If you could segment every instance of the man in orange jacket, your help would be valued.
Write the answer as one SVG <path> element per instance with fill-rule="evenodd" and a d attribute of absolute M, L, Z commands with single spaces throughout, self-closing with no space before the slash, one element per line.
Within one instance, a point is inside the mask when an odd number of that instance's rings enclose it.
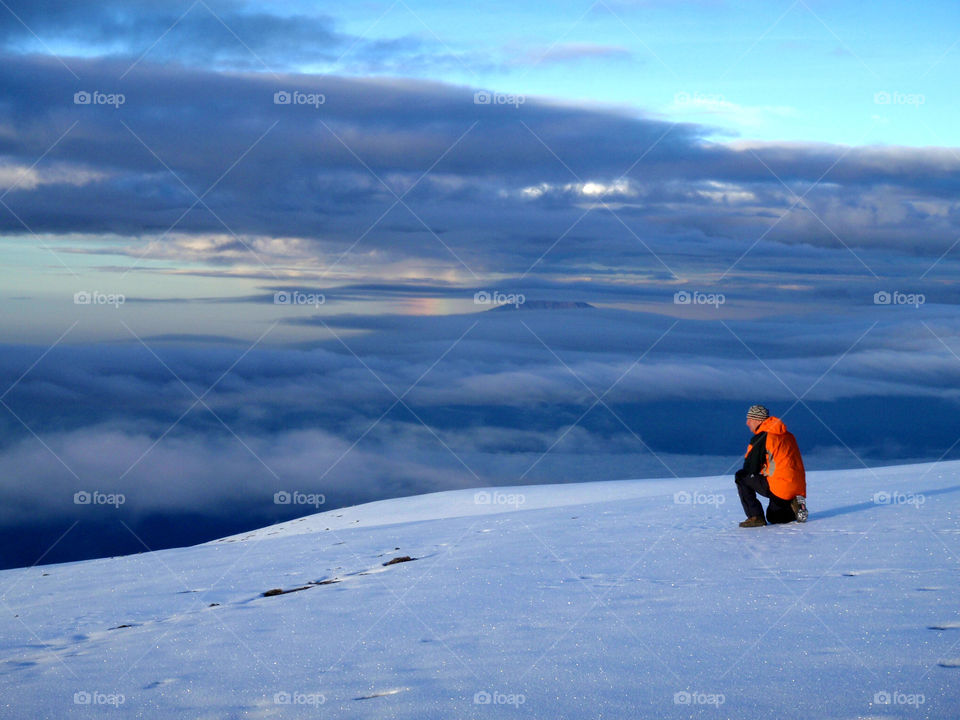
<path fill-rule="evenodd" d="M 743 468 L 736 473 L 736 483 L 739 495 L 747 520 L 740 523 L 740 527 L 754 527 L 794 521 L 805 522 L 807 518 L 805 472 L 801 455 L 795 439 L 780 419 L 769 415 L 768 409 L 761 405 L 753 405 L 748 409 L 746 424 L 753 434 L 746 453 Z M 758 494 L 770 499 L 765 518 L 762 505 L 757 498 Z"/>

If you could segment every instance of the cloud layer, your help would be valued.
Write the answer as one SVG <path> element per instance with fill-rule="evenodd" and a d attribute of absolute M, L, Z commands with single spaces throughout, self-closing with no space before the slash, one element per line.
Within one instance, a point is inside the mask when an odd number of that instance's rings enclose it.
<path fill-rule="evenodd" d="M 80 3 L 14 2 L 0 16 L 0 239 L 11 252 L 0 330 L 12 337 L 29 328 L 43 343 L 0 345 L 0 531 L 22 539 L 0 562 L 29 564 L 75 519 L 92 524 L 86 539 L 125 523 L 151 547 L 196 541 L 199 527 L 223 534 L 309 510 L 275 505 L 276 491 L 322 492 L 329 506 L 467 486 L 720 473 L 736 465 L 745 440 L 743 409 L 764 401 L 796 432 L 811 469 L 954 456 L 960 334 L 956 319 L 960 157 L 950 149 L 748 141 L 631 108 L 556 100 L 421 78 L 456 64 L 504 69 L 541 64 L 561 72 L 579 63 L 643 63 L 631 48 L 570 38 L 553 45 L 502 45 L 496 58 L 417 33 L 367 39 L 305 4 L 286 9 L 206 0 L 176 8 L 156 1 Z M 74 304 L 74 292 L 95 288 L 124 292 L 125 305 L 108 311 Z M 477 313 L 478 291 L 522 295 L 532 303 L 520 310 Z M 120 548 L 111 539 L 63 544 L 48 560 Z M 121 508 L 78 507 L 73 495 L 87 491 L 124 494 Z M 277 305 L 273 293 L 300 291 L 325 295 L 314 308 Z M 730 101 L 692 97 L 705 112 L 748 113 Z M 591 309 L 532 309 L 537 301 L 590 302 Z"/>
<path fill-rule="evenodd" d="M 348 249 L 359 258 L 374 253 L 380 263 L 405 263 L 467 280 L 494 273 L 521 274 L 531 270 L 569 274 L 599 266 L 666 277 L 731 268 L 754 270 L 765 249 L 791 259 L 797 247 L 822 249 L 811 259 L 881 276 L 886 255 L 921 256 L 929 266 L 952 246 L 958 234 L 956 196 L 960 179 L 960 159 L 935 149 L 707 143 L 704 129 L 607 110 L 557 105 L 531 98 L 519 106 L 474 103 L 474 89 L 413 80 L 226 73 L 142 63 L 124 79 L 125 60 L 75 60 L 79 82 L 50 57 L 3 57 L 0 151 L 7 186 L 0 226 L 8 232 L 120 234 L 139 247 L 151 240 L 156 256 L 191 258 L 182 238 L 224 236 L 238 249 L 233 261 L 221 245 L 206 255 L 211 262 L 257 266 L 331 264 Z M 73 104 L 76 91 L 123 94 L 120 107 Z M 274 104 L 277 91 L 323 98 L 323 104 Z"/>

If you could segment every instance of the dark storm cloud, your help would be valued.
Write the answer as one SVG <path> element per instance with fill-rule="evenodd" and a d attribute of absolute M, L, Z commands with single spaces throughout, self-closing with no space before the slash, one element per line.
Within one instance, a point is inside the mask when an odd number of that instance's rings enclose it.
<path fill-rule="evenodd" d="M 299 65 L 347 61 L 348 66 L 380 70 L 399 67 L 405 59 L 421 57 L 430 49 L 437 65 L 445 61 L 443 51 L 411 36 L 370 40 L 338 31 L 334 18 L 305 6 L 310 12 L 272 12 L 269 6 L 254 9 L 243 3 L 220 0 L 184 0 L 180 2 L 157 2 L 146 0 L 94 2 L 63 0 L 8 0 L 0 14 L 0 41 L 8 50 L 59 51 L 60 47 L 79 48 L 81 55 L 122 57 L 128 69 L 143 57 L 153 61 L 227 69 L 266 72 L 282 71 Z M 64 64 L 77 73 L 73 60 L 65 57 Z"/>
<path fill-rule="evenodd" d="M 778 245 L 803 243 L 832 250 L 886 248 L 937 257 L 952 244 L 958 231 L 954 197 L 960 183 L 960 162 L 931 150 L 795 145 L 726 146 L 704 142 L 702 129 L 605 111 L 544 103 L 529 97 L 522 106 L 474 104 L 472 89 L 422 81 L 294 75 L 245 75 L 143 63 L 122 81 L 124 61 L 72 60 L 82 79 L 77 81 L 54 59 L 10 55 L 0 76 L 0 154 L 14 168 L 27 168 L 72 127 L 35 170 L 41 179 L 11 189 L 5 200 L 13 212 L 0 212 L 0 227 L 11 232 L 25 232 L 21 220 L 34 231 L 144 234 L 216 232 L 303 238 L 319 249 L 341 252 L 362 236 L 362 249 L 381 249 L 394 259 L 461 258 L 470 269 L 524 271 L 547 252 L 549 262 L 581 266 L 599 256 L 622 267 L 647 267 L 671 276 L 649 253 L 690 262 L 737 258 L 757 237 Z M 124 93 L 126 100 L 119 108 L 73 104 L 77 90 Z M 319 106 L 273 104 L 275 91 L 323 94 Z M 597 198 L 610 205 L 588 210 Z M 403 207 L 393 195 L 406 193 Z"/>
<path fill-rule="evenodd" d="M 229 185 L 249 183 L 269 164 L 274 168 L 264 179 L 272 183 L 297 171 L 287 182 L 330 170 L 351 171 L 364 181 L 356 189 L 379 187 L 351 153 L 351 149 L 377 172 L 423 173 L 475 122 L 481 131 L 467 133 L 438 169 L 439 173 L 500 181 L 509 176 L 520 182 L 574 179 L 518 120 L 523 120 L 577 170 L 588 173 L 627 165 L 662 137 L 653 155 L 662 163 L 690 150 L 698 131 L 692 127 L 529 101 L 520 107 L 473 104 L 473 90 L 438 83 L 395 79 L 354 79 L 330 76 L 284 75 L 280 77 L 218 73 L 172 66 L 147 65 L 136 76 L 119 79 L 125 67 L 121 61 L 77 61 L 82 74 L 79 83 L 51 58 L 4 57 L 5 121 L 20 134 L 6 133 L 2 150 L 15 157 L 36 159 L 75 119 L 79 124 L 58 149 L 57 158 L 120 170 L 160 173 L 163 168 L 118 121 L 126 122 L 172 167 L 198 179 L 213 181 L 275 121 L 279 127 L 262 140 L 261 152 L 230 178 Z M 126 100 L 120 108 L 75 106 L 73 92 L 85 88 L 124 93 Z M 283 90 L 323 93 L 325 102 L 318 107 L 274 104 L 274 91 Z M 596 144 L 586 149 L 579 138 L 589 138 Z M 343 143 L 325 129 L 325 124 L 336 130 Z"/>

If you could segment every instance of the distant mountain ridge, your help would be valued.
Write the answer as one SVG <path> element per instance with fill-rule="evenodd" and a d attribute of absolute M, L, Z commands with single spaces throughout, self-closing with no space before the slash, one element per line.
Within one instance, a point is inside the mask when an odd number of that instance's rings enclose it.
<path fill-rule="evenodd" d="M 595 306 L 585 302 L 575 301 L 560 301 L 530 300 L 522 303 L 514 304 L 505 304 L 499 305 L 490 309 L 495 311 L 504 310 L 548 310 L 571 309 L 595 309 Z"/>

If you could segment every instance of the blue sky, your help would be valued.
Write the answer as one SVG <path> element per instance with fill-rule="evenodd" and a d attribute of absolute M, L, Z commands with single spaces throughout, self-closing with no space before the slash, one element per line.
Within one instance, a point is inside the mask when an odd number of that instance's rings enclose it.
<path fill-rule="evenodd" d="M 457 59 L 444 67 L 415 74 L 518 93 L 623 106 L 639 112 L 714 125 L 723 132 L 750 139 L 917 145 L 956 145 L 956 125 L 948 120 L 958 106 L 951 80 L 956 61 L 958 9 L 953 3 L 924 3 L 921 11 L 902 3 L 803 2 L 781 3 L 565 2 L 530 8 L 517 3 L 493 3 L 471 13 L 467 22 L 456 5 L 383 3 L 383 13 L 371 27 L 366 5 L 356 18 L 345 17 L 343 27 L 347 32 L 385 38 L 420 37 Z M 874 95 L 880 93 L 923 96 L 923 103 L 877 105 Z M 350 52 L 336 64 L 322 69 L 351 68 Z"/>
<path fill-rule="evenodd" d="M 31 540 L 0 562 L 30 563 L 75 520 L 88 520 L 83 553 L 113 552 L 139 541 L 110 516 L 82 516 L 70 500 L 79 489 L 126 492 L 130 500 L 119 516 L 150 545 L 192 542 L 281 518 L 271 499 L 278 489 L 323 492 L 335 505 L 452 487 L 729 472 L 743 449 L 743 408 L 764 401 L 795 430 L 811 468 L 856 467 L 955 456 L 959 366 L 960 156 L 954 81 L 960 56 L 957 5 L 694 2 L 496 3 L 477 8 L 405 1 L 355 4 L 8 1 L 0 11 L 0 462 L 5 467 L 3 531 Z M 495 309 L 483 297 L 510 298 L 521 310 Z"/>
<path fill-rule="evenodd" d="M 454 4 L 395 0 L 328 7 L 314 3 L 205 3 L 106 5 L 117 28 L 86 32 L 83 5 L 71 12 L 72 25 L 57 25 L 55 14 L 30 20 L 45 4 L 10 9 L 29 25 L 39 27 L 36 38 L 10 17 L 12 48 L 69 55 L 128 53 L 132 56 L 244 67 L 259 73 L 285 70 L 320 73 L 414 77 L 574 102 L 611 104 L 634 112 L 711 125 L 720 133 L 749 139 L 919 146 L 956 146 L 956 96 L 951 79 L 956 73 L 959 10 L 953 2 L 928 2 L 919 7 L 898 3 L 815 2 L 634 2 L 486 3 L 478 9 Z M 279 35 L 300 23 L 292 41 L 315 41 L 323 50 L 262 41 L 255 15 L 274 17 Z M 176 41 L 193 24 L 218 40 L 217 51 L 205 56 Z M 890 104 L 875 102 L 881 92 L 890 95 Z"/>

